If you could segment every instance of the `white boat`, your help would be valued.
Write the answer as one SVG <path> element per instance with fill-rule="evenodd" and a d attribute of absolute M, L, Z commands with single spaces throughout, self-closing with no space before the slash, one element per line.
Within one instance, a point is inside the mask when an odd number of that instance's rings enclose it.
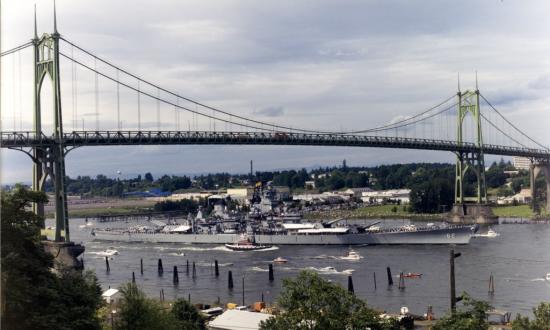
<path fill-rule="evenodd" d="M 547 273 L 545 279 L 548 281 L 550 281 L 550 273 Z"/>
<path fill-rule="evenodd" d="M 340 259 L 345 260 L 359 260 L 363 258 L 361 255 L 352 249 L 351 248 L 348 252 L 348 255 L 340 257 Z"/>
<path fill-rule="evenodd" d="M 112 247 L 111 247 L 107 249 L 98 253 L 98 255 L 107 256 L 111 256 L 118 255 L 119 253 L 117 250 Z"/>
<path fill-rule="evenodd" d="M 473 234 L 472 237 L 481 237 L 494 238 L 500 236 L 500 233 L 499 233 L 495 231 L 491 228 L 489 226 L 488 232 L 485 234 Z"/>
<path fill-rule="evenodd" d="M 272 263 L 284 263 L 288 262 L 288 260 L 283 258 L 279 256 L 280 257 L 278 257 L 272 261 L 274 262 Z"/>

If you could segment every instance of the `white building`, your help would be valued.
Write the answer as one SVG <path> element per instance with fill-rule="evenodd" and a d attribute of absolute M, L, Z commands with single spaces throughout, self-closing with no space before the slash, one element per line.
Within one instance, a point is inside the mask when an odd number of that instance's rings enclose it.
<path fill-rule="evenodd" d="M 410 204 L 410 195 L 411 189 L 392 189 L 394 190 L 373 191 L 369 191 L 363 192 L 361 198 L 364 203 L 373 204 L 380 204 L 386 201 L 394 201 L 398 202 L 402 204 Z"/>
<path fill-rule="evenodd" d="M 517 169 L 522 169 L 529 170 L 530 168 L 531 162 L 528 158 L 522 157 L 518 157 L 514 156 L 513 159 L 513 166 Z"/>
<path fill-rule="evenodd" d="M 226 311 L 208 324 L 207 328 L 211 330 L 255 330 L 260 328 L 260 322 L 268 319 L 274 316 L 270 314 L 237 310 L 226 310 Z"/>
<path fill-rule="evenodd" d="M 106 302 L 107 304 L 116 303 L 121 298 L 121 294 L 119 290 L 117 289 L 111 288 L 102 293 L 102 297 Z"/>

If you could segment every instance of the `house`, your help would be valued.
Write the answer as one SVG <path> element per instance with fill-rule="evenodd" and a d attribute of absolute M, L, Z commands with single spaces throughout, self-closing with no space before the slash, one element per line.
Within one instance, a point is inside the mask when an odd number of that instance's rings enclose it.
<path fill-rule="evenodd" d="M 521 204 L 527 204 L 531 202 L 532 200 L 531 192 L 530 188 L 524 188 L 518 193 L 512 196 L 506 197 L 501 197 L 497 199 L 497 204 L 499 205 L 503 205 L 512 204 L 515 202 Z"/>
<path fill-rule="evenodd" d="M 107 304 L 116 303 L 121 299 L 121 294 L 119 290 L 118 289 L 110 288 L 109 289 L 102 293 L 102 297 L 106 302 Z"/>
<path fill-rule="evenodd" d="M 305 181 L 305 184 L 304 185 L 306 190 L 312 190 L 316 188 L 315 181 L 313 180 L 309 181 Z"/>
<path fill-rule="evenodd" d="M 263 313 L 253 312 L 238 310 L 226 310 L 225 312 L 216 318 L 207 325 L 207 328 L 211 330 L 255 330 L 260 328 L 260 322 L 268 319 L 274 316 Z"/>

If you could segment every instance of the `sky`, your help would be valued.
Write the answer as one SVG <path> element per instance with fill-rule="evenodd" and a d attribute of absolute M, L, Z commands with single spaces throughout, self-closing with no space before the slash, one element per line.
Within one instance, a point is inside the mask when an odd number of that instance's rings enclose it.
<path fill-rule="evenodd" d="M 132 73 L 167 89 L 235 114 L 281 125 L 323 130 L 358 130 L 382 125 L 420 112 L 456 93 L 458 72 L 462 89 L 474 89 L 476 70 L 480 90 L 508 119 L 544 145 L 550 145 L 550 35 L 550 2 L 541 0 L 402 1 L 392 0 L 366 1 L 170 1 L 79 1 L 57 0 L 58 29 L 63 37 Z M 105 174 L 114 178 L 119 170 L 126 177 L 147 172 L 155 174 L 193 174 L 209 172 L 247 173 L 251 159 L 256 170 L 280 169 L 338 165 L 345 159 L 350 167 L 425 161 L 454 162 L 453 154 L 442 152 L 356 148 L 269 146 L 134 146 L 130 147 L 82 147 L 69 152 L 65 161 L 68 176 Z M 2 57 L 2 131 L 32 128 L 32 53 L 29 48 L 20 54 Z M 95 128 L 95 75 L 62 60 L 62 94 L 65 131 Z M 4 1 L 2 5 L 1 44 L 2 52 L 30 40 L 33 35 L 33 0 Z M 21 152 L 1 149 L 1 178 L 2 183 L 27 182 L 31 180 L 32 164 L 28 156 Z M 102 129 L 116 129 L 116 85 L 100 77 L 98 81 L 98 120 Z M 197 120 L 185 113 L 176 116 L 171 106 L 160 104 L 162 129 L 214 129 L 212 120 Z M 120 93 L 122 129 L 136 128 L 136 93 L 123 89 Z M 53 1 L 37 1 L 38 34 L 53 31 Z M 156 101 L 143 99 L 142 127 L 156 129 Z M 46 83 L 41 95 L 46 133 L 52 126 L 51 88 Z M 61 50 L 98 69 L 109 70 L 65 44 Z M 237 128 L 218 122 L 217 130 Z M 122 78 L 131 85 L 136 82 L 126 77 Z"/>

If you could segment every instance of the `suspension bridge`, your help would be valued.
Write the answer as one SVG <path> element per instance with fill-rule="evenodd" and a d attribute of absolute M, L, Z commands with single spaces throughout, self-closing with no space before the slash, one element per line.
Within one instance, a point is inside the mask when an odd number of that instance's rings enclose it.
<path fill-rule="evenodd" d="M 12 128 L 5 120 L 1 123 L 0 147 L 25 152 L 34 161 L 33 190 L 43 190 L 47 177 L 53 181 L 55 189 L 55 215 L 56 221 L 55 242 L 70 242 L 65 181 L 65 156 L 75 148 L 91 146 L 135 145 L 283 145 L 369 147 L 431 150 L 451 152 L 456 155 L 455 207 L 462 216 L 469 212 L 465 206 L 484 206 L 487 202 L 484 155 L 494 155 L 528 157 L 531 161 L 531 188 L 534 196 L 534 181 L 541 172 L 546 175 L 547 191 L 550 191 L 550 150 L 521 130 L 501 113 L 478 89 L 461 91 L 454 92 L 437 105 L 390 123 L 367 129 L 342 131 L 321 130 L 261 121 L 211 106 L 156 84 L 99 56 L 59 34 L 54 10 L 54 33 L 38 36 L 35 17 L 34 37 L 31 41 L 1 53 L 2 58 L 18 56 L 21 64 L 21 54 L 32 49 L 33 65 L 33 127 L 24 128 L 21 108 L 13 105 Z M 53 131 L 48 133 L 43 124 L 41 91 L 46 78 L 52 83 L 53 105 Z M 470 171 L 474 172 L 477 182 L 474 196 L 467 196 L 463 184 L 465 174 Z M 93 101 L 88 100 L 83 107 L 79 89 L 82 85 L 93 86 Z M 34 212 L 44 215 L 44 205 L 33 205 Z M 94 110 L 91 114 L 79 114 L 79 107 Z M 92 128 L 85 128 L 85 118 L 92 118 Z M 62 98 L 61 89 L 70 91 L 70 97 Z M 102 99 L 105 95 L 110 96 L 110 104 Z M 70 79 L 60 79 L 70 73 Z M 547 204 L 550 209 L 550 192 Z M 17 86 L 15 77 L 11 82 Z"/>

